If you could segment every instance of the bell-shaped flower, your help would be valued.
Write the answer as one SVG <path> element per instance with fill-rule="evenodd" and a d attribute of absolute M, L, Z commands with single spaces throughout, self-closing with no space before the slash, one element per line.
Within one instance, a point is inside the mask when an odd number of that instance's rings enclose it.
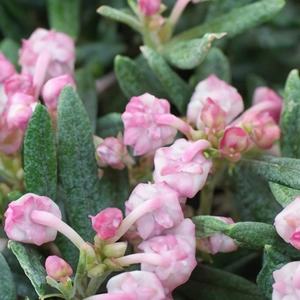
<path fill-rule="evenodd" d="M 69 36 L 63 33 L 56 32 L 55 30 L 49 30 L 38 28 L 31 35 L 28 40 L 24 40 L 20 52 L 20 56 L 19 63 L 22 68 L 22 74 L 30 75 L 34 77 L 36 69 L 40 67 L 41 59 L 44 67 L 43 71 L 41 73 L 43 78 L 42 83 L 52 78 L 63 75 L 68 73 L 72 74 L 74 70 L 75 51 L 74 40 Z M 40 58 L 43 56 L 43 59 Z"/>
<path fill-rule="evenodd" d="M 33 84 L 33 80 L 32 76 L 19 74 L 16 73 L 5 81 L 4 84 L 5 92 L 9 99 L 11 97 L 16 93 L 20 93 L 30 95 L 32 96 L 34 93 Z"/>
<path fill-rule="evenodd" d="M 98 145 L 96 149 L 96 153 L 97 161 L 100 166 L 106 166 L 108 165 L 116 169 L 121 170 L 125 168 L 125 166 L 130 166 L 135 163 L 133 159 L 130 155 L 128 151 L 126 146 L 121 139 L 113 137 L 107 137 Z"/>
<path fill-rule="evenodd" d="M 193 270 L 197 264 L 195 257 L 195 248 L 191 246 L 188 241 L 170 234 L 154 237 L 141 243 L 138 248 L 148 255 L 149 253 L 158 254 L 166 261 L 167 265 L 157 265 L 153 262 L 147 262 L 149 263 L 142 262 L 141 267 L 141 271 L 153 272 L 160 280 L 165 289 L 165 293 L 168 294 L 174 290 L 178 286 L 186 282 L 189 278 Z"/>
<path fill-rule="evenodd" d="M 129 198 L 125 203 L 126 209 L 126 214 L 127 218 L 136 215 L 139 217 L 134 224 L 136 227 L 138 233 L 143 239 L 147 239 L 150 237 L 158 235 L 164 230 L 178 225 L 183 219 L 183 214 L 178 199 L 178 193 L 172 189 L 164 182 L 160 183 L 152 184 L 144 184 L 140 183 L 133 191 Z"/>
<path fill-rule="evenodd" d="M 5 80 L 11 76 L 16 72 L 15 69 L 14 65 L 5 57 L 1 51 L 0 52 L 0 71 L 1 69 L 0 76 L 0 84 L 4 82 Z"/>
<path fill-rule="evenodd" d="M 276 216 L 274 224 L 277 232 L 282 238 L 285 242 L 290 243 L 296 248 L 300 250 L 300 196 L 298 196 L 289 204 Z"/>
<path fill-rule="evenodd" d="M 280 269 L 273 272 L 273 277 L 275 281 L 273 287 L 272 300 L 295 300 L 300 299 L 300 264 L 299 260 L 294 262 L 290 262 L 285 265 Z"/>
<path fill-rule="evenodd" d="M 121 210 L 117 208 L 112 208 L 110 207 L 103 210 L 98 214 L 95 216 L 89 216 L 92 220 L 92 227 L 97 233 L 98 238 L 101 240 L 107 239 L 115 236 L 115 232 L 119 227 L 123 219 L 122 211 Z"/>
<path fill-rule="evenodd" d="M 142 155 L 157 149 L 165 145 L 172 143 L 177 132 L 177 131 L 174 127 L 167 125 L 163 125 L 156 122 L 155 118 L 157 115 L 170 113 L 170 105 L 168 101 L 163 99 L 159 99 L 147 93 L 140 96 L 131 98 L 130 102 L 127 104 L 125 112 L 122 114 L 122 118 L 124 125 L 124 143 L 133 147 L 135 156 Z"/>
<path fill-rule="evenodd" d="M 241 154 L 245 152 L 248 148 L 250 144 L 250 141 L 249 136 L 245 130 L 241 128 L 237 127 L 230 127 L 225 130 L 223 137 L 220 140 L 219 146 L 218 148 L 221 154 L 221 157 L 225 157 L 227 159 L 232 162 L 236 162 L 241 158 Z"/>
<path fill-rule="evenodd" d="M 57 230 L 51 227 L 45 226 L 35 222 L 32 217 L 33 212 L 39 213 L 40 212 L 48 212 L 60 219 L 61 219 L 61 213 L 58 206 L 50 198 L 43 196 L 39 196 L 31 193 L 27 193 L 17 200 L 10 203 L 4 215 L 6 217 L 5 224 L 5 230 L 8 237 L 13 240 L 25 243 L 29 243 L 39 245 L 55 240 L 57 234 Z"/>
<path fill-rule="evenodd" d="M 184 139 L 178 139 L 172 146 L 158 149 L 155 154 L 154 160 L 155 168 L 153 175 L 154 181 L 157 183 L 165 181 L 171 188 L 177 191 L 182 198 L 187 197 L 191 198 L 195 196 L 198 191 L 202 189 L 206 181 L 212 165 L 211 159 L 207 159 L 203 154 L 203 151 L 212 146 L 207 140 L 199 140 L 195 142 L 188 141 Z"/>
<path fill-rule="evenodd" d="M 71 84 L 76 90 L 76 85 L 74 80 L 72 76 L 69 74 L 65 74 L 51 79 L 47 81 L 43 87 L 42 91 L 42 95 L 45 105 L 51 109 L 52 110 L 57 110 L 57 105 L 59 96 L 61 91 L 63 87 L 69 84 Z"/>
<path fill-rule="evenodd" d="M 52 256 L 48 256 L 45 262 L 45 267 L 47 275 L 53 279 L 62 283 L 65 283 L 67 278 L 73 275 L 73 271 L 71 267 L 66 261 L 55 255 Z"/>
<path fill-rule="evenodd" d="M 161 0 L 138 0 L 138 4 L 141 12 L 142 12 L 142 14 L 148 17 L 153 15 L 159 11 L 161 3 Z"/>
<path fill-rule="evenodd" d="M 244 107 L 243 101 L 241 96 L 234 87 L 231 86 L 214 75 L 211 75 L 202 81 L 196 86 L 194 94 L 193 94 L 187 109 L 187 119 L 190 123 L 194 123 L 198 129 L 204 129 L 204 124 L 201 118 L 201 114 L 207 98 L 211 98 L 215 104 L 219 105 L 220 108 L 225 112 L 226 116 L 226 123 L 228 124 L 243 111 Z"/>

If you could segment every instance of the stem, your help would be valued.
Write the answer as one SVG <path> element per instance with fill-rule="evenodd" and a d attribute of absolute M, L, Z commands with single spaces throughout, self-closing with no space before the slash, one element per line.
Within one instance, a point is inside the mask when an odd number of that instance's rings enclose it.
<path fill-rule="evenodd" d="M 100 276 L 93 278 L 90 279 L 88 286 L 86 290 L 85 296 L 87 296 L 94 295 L 97 291 L 101 285 L 107 277 L 111 272 L 112 271 L 109 271 Z"/>
<path fill-rule="evenodd" d="M 208 183 L 202 188 L 201 193 L 201 202 L 199 212 L 200 210 L 200 215 L 210 215 L 211 212 L 212 200 L 214 192 L 214 186 L 210 183 Z"/>
<path fill-rule="evenodd" d="M 116 230 L 116 234 L 115 236 L 111 238 L 106 240 L 106 244 L 110 244 L 114 243 L 123 236 L 136 221 L 141 217 L 147 213 L 151 212 L 154 210 L 163 206 L 163 202 L 160 196 L 146 201 L 142 204 L 134 209 L 122 222 L 120 227 Z"/>
<path fill-rule="evenodd" d="M 119 258 L 115 259 L 116 262 L 122 266 L 128 266 L 132 264 L 146 263 L 148 264 L 166 267 L 168 267 L 170 263 L 170 261 L 159 254 L 153 253 L 136 253 L 138 254 L 133 254 L 129 255 Z"/>
<path fill-rule="evenodd" d="M 42 225 L 50 227 L 55 229 L 64 235 L 80 250 L 81 247 L 85 242 L 77 232 L 64 222 L 53 214 L 48 212 L 43 211 L 33 210 L 31 214 L 31 219 L 35 222 Z"/>

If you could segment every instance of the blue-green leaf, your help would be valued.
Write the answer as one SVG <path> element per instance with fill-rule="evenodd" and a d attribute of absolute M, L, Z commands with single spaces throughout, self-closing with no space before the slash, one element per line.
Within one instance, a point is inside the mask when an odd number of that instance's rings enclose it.
<path fill-rule="evenodd" d="M 274 196 L 278 203 L 279 203 L 283 206 L 281 207 L 285 207 L 293 201 L 296 197 L 300 196 L 300 190 L 287 187 L 273 182 L 269 182 L 269 185 Z"/>
<path fill-rule="evenodd" d="M 0 44 L 0 50 L 5 56 L 8 60 L 12 62 L 17 70 L 21 69 L 20 68 L 19 64 L 18 66 L 19 55 L 18 53 L 20 46 L 18 43 L 13 40 L 9 38 L 4 38 Z"/>
<path fill-rule="evenodd" d="M 17 299 L 16 290 L 12 274 L 10 269 L 5 259 L 1 253 L 0 254 L 0 271 L 1 269 L 0 276 L 0 300 L 12 300 Z"/>
<path fill-rule="evenodd" d="M 26 184 L 27 192 L 31 192 L 39 195 L 51 197 L 51 199 L 55 199 L 56 192 L 57 174 L 56 149 L 54 139 L 54 133 L 51 119 L 44 105 L 38 104 L 30 119 L 27 129 L 24 142 L 24 175 Z"/>

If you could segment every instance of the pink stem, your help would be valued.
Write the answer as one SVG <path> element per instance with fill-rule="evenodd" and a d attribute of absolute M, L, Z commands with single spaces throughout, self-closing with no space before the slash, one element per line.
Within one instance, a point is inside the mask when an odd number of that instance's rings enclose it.
<path fill-rule="evenodd" d="M 169 22 L 174 26 L 175 26 L 182 13 L 187 5 L 190 1 L 191 0 L 177 0 L 177 1 L 173 9 L 169 18 Z"/>
<path fill-rule="evenodd" d="M 198 140 L 188 147 L 184 152 L 182 156 L 182 161 L 185 163 L 187 163 L 191 161 L 198 152 L 202 152 L 201 153 L 206 149 L 212 146 L 211 145 L 207 140 Z"/>
<path fill-rule="evenodd" d="M 162 255 L 154 253 L 136 253 L 138 254 L 133 254 L 129 255 L 119 258 L 115 259 L 117 263 L 121 265 L 122 266 L 128 266 L 132 264 L 146 263 L 149 264 L 159 266 L 168 267 L 170 263 L 170 261 L 162 256 Z"/>
<path fill-rule="evenodd" d="M 77 232 L 64 222 L 53 214 L 48 212 L 43 211 L 33 210 L 31 214 L 31 219 L 35 222 L 42 225 L 50 227 L 55 229 L 64 235 L 80 250 L 81 246 L 86 243 L 85 242 Z"/>

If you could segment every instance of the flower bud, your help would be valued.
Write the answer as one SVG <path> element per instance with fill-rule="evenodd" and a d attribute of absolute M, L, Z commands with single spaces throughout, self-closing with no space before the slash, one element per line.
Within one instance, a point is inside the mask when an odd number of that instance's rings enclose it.
<path fill-rule="evenodd" d="M 138 0 L 138 4 L 141 11 L 143 15 L 144 15 L 148 17 L 153 15 L 159 11 L 161 3 L 161 0 Z"/>
<path fill-rule="evenodd" d="M 60 281 L 61 283 L 65 283 L 67 278 L 73 275 L 73 271 L 70 265 L 65 261 L 59 257 L 54 255 L 46 258 L 45 265 L 47 275 L 57 281 Z"/>

